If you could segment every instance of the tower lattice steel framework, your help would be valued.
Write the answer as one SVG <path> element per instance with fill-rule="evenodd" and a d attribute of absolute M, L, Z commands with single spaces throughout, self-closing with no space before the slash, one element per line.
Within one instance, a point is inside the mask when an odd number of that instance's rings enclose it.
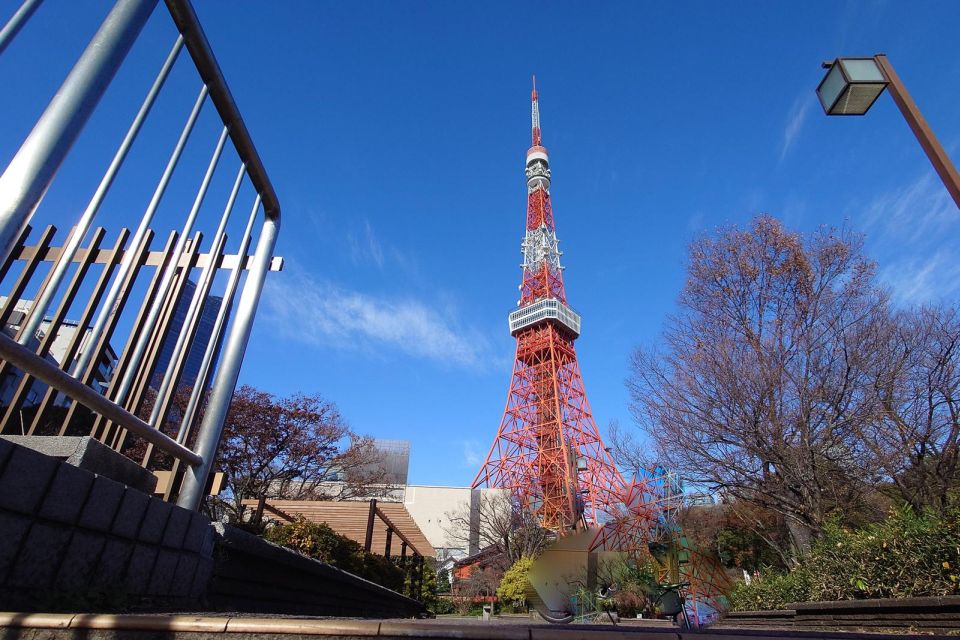
<path fill-rule="evenodd" d="M 603 443 L 588 402 L 574 346 L 580 331 L 581 318 L 567 303 L 550 195 L 551 174 L 547 149 L 542 145 L 537 92 L 535 82 L 532 93 L 532 145 L 526 153 L 527 205 L 526 230 L 522 245 L 522 277 L 518 307 L 508 317 L 510 331 L 518 343 L 505 411 L 495 441 L 472 485 L 510 489 L 524 508 L 535 514 L 542 526 L 563 535 L 583 526 L 598 527 L 624 521 L 628 510 L 631 530 L 650 530 L 657 518 L 656 506 L 634 497 L 645 493 L 644 488 L 625 483 Z M 623 501 L 628 492 L 635 498 L 629 508 Z"/>
<path fill-rule="evenodd" d="M 676 520 L 684 498 L 679 478 L 663 469 L 639 472 L 627 481 L 621 474 L 604 445 L 588 403 L 574 345 L 580 333 L 581 317 L 567 303 L 550 195 L 551 174 L 547 149 L 542 144 L 537 91 L 535 81 L 532 93 L 532 145 L 526 154 L 527 203 L 526 230 L 521 247 L 523 258 L 518 308 L 509 314 L 508 325 L 518 343 L 506 405 L 497 436 L 484 463 L 473 482 L 473 488 L 485 487 L 509 489 L 522 508 L 534 514 L 541 525 L 561 536 L 586 527 L 598 529 L 588 550 L 619 550 L 636 558 L 651 553 L 650 543 L 668 550 L 668 556 L 660 560 L 662 581 L 689 581 L 688 606 L 699 619 L 701 604 L 709 604 L 711 609 L 725 608 L 723 596 L 730 584 L 715 555 L 701 553 L 683 537 Z"/>

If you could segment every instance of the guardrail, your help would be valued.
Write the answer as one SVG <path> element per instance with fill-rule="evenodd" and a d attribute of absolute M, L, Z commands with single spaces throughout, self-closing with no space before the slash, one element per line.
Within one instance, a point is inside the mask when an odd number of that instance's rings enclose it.
<path fill-rule="evenodd" d="M 281 220 L 277 196 L 189 0 L 165 0 L 177 36 L 94 192 L 61 247 L 53 246 L 57 228 L 48 225 L 31 246 L 27 244 L 41 201 L 157 5 L 159 0 L 118 0 L 0 177 L 0 280 L 10 288 L 0 307 L 0 400 L 3 405 L 0 434 L 61 435 L 86 431 L 114 448 L 138 455 L 143 466 L 152 463 L 156 449 L 175 458 L 174 471 L 183 463 L 184 479 L 176 503 L 197 509 L 217 450 L 267 272 L 283 266 L 273 255 Z M 162 171 L 134 233 L 122 228 L 112 249 L 101 249 L 105 229 L 91 227 L 185 47 L 200 79 L 200 88 L 170 153 Z M 179 232 L 171 232 L 162 250 L 150 250 L 155 233 L 150 229 L 186 148 L 206 103 L 214 105 L 221 127 L 198 189 Z M 206 254 L 198 221 L 229 140 L 239 164 Z M 253 203 L 235 254 L 226 254 L 227 227 L 245 179 L 254 189 Z M 4 52 L 35 13 L 40 0 L 26 0 L 0 31 L 0 52 Z M 173 408 L 193 353 L 191 376 L 195 378 L 186 406 Z M 227 276 L 218 305 L 211 292 L 220 272 Z M 247 256 L 257 218 L 261 220 L 255 254 Z M 76 321 L 66 318 L 80 300 Z M 235 300 L 242 274 L 247 273 L 239 299 Z M 128 433 L 143 441 L 129 442 Z"/>

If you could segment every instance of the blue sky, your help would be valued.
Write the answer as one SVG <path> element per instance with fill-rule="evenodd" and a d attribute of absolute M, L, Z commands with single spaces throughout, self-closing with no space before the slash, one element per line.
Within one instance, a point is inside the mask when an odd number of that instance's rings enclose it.
<path fill-rule="evenodd" d="M 956 210 L 890 98 L 884 95 L 865 118 L 825 118 L 814 97 L 823 59 L 886 52 L 948 151 L 956 159 L 960 142 L 960 45 L 955 36 L 960 4 L 948 2 L 676 3 L 555 3 L 271 2 L 267 4 L 205 0 L 196 7 L 285 209 L 278 253 L 286 258 L 285 272 L 271 275 L 240 380 L 275 393 L 319 392 L 337 402 L 355 430 L 378 437 L 409 439 L 412 483 L 469 484 L 494 436 L 503 410 L 514 346 L 505 319 L 516 301 L 525 207 L 524 154 L 529 144 L 529 75 L 537 74 L 544 138 L 551 155 L 554 206 L 569 301 L 585 318 L 578 351 L 590 401 L 601 430 L 613 419 L 630 425 L 625 379 L 631 347 L 655 342 L 683 284 L 686 247 L 695 234 L 767 211 L 804 232 L 823 224 L 846 224 L 866 234 L 866 247 L 899 304 L 957 298 L 960 264 L 954 248 L 960 224 Z M 5 99 L 0 102 L 0 161 L 6 163 L 108 9 L 108 4 L 48 0 L 0 62 Z M 162 4 L 39 210 L 36 219 L 67 225 L 90 192 L 174 37 Z M 134 218 L 200 85 L 182 63 L 104 211 L 103 224 L 111 229 Z M 171 188 L 156 228 L 174 228 L 177 208 L 192 198 L 197 174 L 186 173 Z M 215 141 L 215 121 L 209 108 L 185 164 L 199 171 Z M 212 190 L 226 193 L 236 162 L 227 158 Z M 15 5 L 3 0 L 0 15 L 7 16 Z"/>

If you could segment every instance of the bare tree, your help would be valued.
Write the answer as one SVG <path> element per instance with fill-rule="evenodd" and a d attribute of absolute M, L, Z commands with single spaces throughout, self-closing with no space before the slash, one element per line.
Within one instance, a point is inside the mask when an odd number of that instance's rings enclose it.
<path fill-rule="evenodd" d="M 617 466 L 621 471 L 634 474 L 660 466 L 660 462 L 656 458 L 656 451 L 649 448 L 640 443 L 636 437 L 635 432 L 621 426 L 618 420 L 614 419 L 608 424 L 607 435 L 608 450 Z"/>
<path fill-rule="evenodd" d="M 877 465 L 897 490 L 896 494 L 918 511 L 928 506 L 943 513 L 947 509 L 950 492 L 960 486 L 960 316 L 955 308 L 935 307 L 903 311 L 893 316 L 878 334 L 871 369 L 873 388 L 878 404 L 878 420 L 865 426 L 861 434 Z"/>
<path fill-rule="evenodd" d="M 857 500 L 869 483 L 864 471 L 868 454 L 857 435 L 872 418 L 875 404 L 864 390 L 867 377 L 866 353 L 874 326 L 888 313 L 885 295 L 873 285 L 874 266 L 862 254 L 860 237 L 826 228 L 805 238 L 785 230 L 775 218 L 760 215 L 746 230 L 729 228 L 691 244 L 688 280 L 679 300 L 680 311 L 667 321 L 662 352 L 638 348 L 633 355 L 628 385 L 635 417 L 655 445 L 658 459 L 693 482 L 783 514 L 796 550 L 805 551 L 829 514 Z"/>
<path fill-rule="evenodd" d="M 536 557 L 547 543 L 549 532 L 541 527 L 534 516 L 520 507 L 519 502 L 506 489 L 481 492 L 476 511 L 468 504 L 463 504 L 455 511 L 446 513 L 448 525 L 445 529 L 450 540 L 469 548 L 471 540 L 477 540 L 481 549 L 495 547 L 505 560 L 505 568 L 524 556 Z"/>

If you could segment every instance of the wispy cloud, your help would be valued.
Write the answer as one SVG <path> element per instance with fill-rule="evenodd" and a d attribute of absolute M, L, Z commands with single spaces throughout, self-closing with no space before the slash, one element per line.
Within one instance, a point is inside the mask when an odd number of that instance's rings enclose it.
<path fill-rule="evenodd" d="M 366 264 L 372 264 L 382 269 L 384 263 L 384 251 L 368 219 L 364 219 L 362 227 L 359 231 L 351 231 L 347 236 L 351 259 L 355 265 Z"/>
<path fill-rule="evenodd" d="M 960 257 L 947 239 L 956 237 L 960 231 L 960 214 L 942 184 L 933 173 L 929 172 L 902 187 L 880 195 L 871 202 L 857 222 L 867 234 L 868 248 L 881 264 L 880 279 L 890 287 L 895 300 L 903 304 L 929 302 L 960 293 Z"/>
<path fill-rule="evenodd" d="M 808 114 L 810 108 L 813 103 L 812 97 L 807 92 L 795 100 L 791 108 L 784 130 L 779 160 L 782 162 L 798 137 Z"/>
<path fill-rule="evenodd" d="M 945 296 L 957 292 L 960 281 L 960 262 L 957 258 L 955 251 L 942 249 L 931 255 L 911 260 L 907 259 L 898 261 L 881 269 L 880 277 L 890 288 L 896 301 L 905 304 L 935 301 Z"/>
<path fill-rule="evenodd" d="M 495 361 L 489 354 L 489 342 L 481 332 L 459 322 L 449 305 L 437 306 L 410 297 L 378 296 L 345 288 L 333 283 L 291 270 L 279 278 L 268 279 L 263 305 L 264 319 L 283 337 L 311 345 L 354 350 L 370 351 L 383 348 L 444 364 L 470 368 L 485 368 Z"/>
<path fill-rule="evenodd" d="M 485 459 L 484 454 L 480 447 L 479 443 L 475 440 L 462 440 L 460 443 L 462 448 L 463 460 L 462 466 L 474 469 L 483 463 Z"/>

